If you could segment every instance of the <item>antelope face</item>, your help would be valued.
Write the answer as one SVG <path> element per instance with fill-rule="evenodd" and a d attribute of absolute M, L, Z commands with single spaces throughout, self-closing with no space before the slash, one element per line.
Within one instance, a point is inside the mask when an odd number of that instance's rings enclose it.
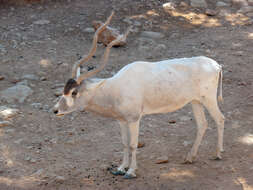
<path fill-rule="evenodd" d="M 74 79 L 69 79 L 64 88 L 63 94 L 60 99 L 54 107 L 54 112 L 57 116 L 61 116 L 72 112 L 76 110 L 80 109 L 80 99 L 81 93 L 78 91 L 80 91 L 80 87 Z"/>

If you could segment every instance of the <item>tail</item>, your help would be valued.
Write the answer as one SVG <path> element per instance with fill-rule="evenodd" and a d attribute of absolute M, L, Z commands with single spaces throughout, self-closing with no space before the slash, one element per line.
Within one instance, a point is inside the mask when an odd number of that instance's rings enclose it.
<path fill-rule="evenodd" d="M 222 89 L 222 78 L 223 80 L 222 67 L 219 72 L 219 82 L 220 80 L 219 85 L 220 86 L 219 89 L 218 101 L 223 103 Z"/>

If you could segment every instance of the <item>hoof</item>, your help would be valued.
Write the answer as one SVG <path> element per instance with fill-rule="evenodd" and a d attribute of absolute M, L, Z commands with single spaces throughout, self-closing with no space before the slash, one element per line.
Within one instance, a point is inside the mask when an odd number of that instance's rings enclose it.
<path fill-rule="evenodd" d="M 110 170 L 111 174 L 118 176 L 116 175 L 122 175 L 122 176 L 126 174 L 126 172 L 118 170 L 114 171 L 111 170 L 111 172 Z"/>
<path fill-rule="evenodd" d="M 213 159 L 217 161 L 223 160 L 222 159 L 222 157 L 218 157 L 218 156 Z"/>
<path fill-rule="evenodd" d="M 130 174 L 125 174 L 123 178 L 126 179 L 132 179 L 136 178 L 136 175 Z"/>

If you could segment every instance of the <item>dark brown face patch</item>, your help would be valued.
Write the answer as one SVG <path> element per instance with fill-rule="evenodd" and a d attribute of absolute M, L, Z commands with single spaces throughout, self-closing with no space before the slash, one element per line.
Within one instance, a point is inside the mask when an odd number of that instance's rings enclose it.
<path fill-rule="evenodd" d="M 72 89 L 78 86 L 77 82 L 73 79 L 69 79 L 66 84 L 64 88 L 64 95 L 70 94 L 69 93 L 71 90 Z"/>

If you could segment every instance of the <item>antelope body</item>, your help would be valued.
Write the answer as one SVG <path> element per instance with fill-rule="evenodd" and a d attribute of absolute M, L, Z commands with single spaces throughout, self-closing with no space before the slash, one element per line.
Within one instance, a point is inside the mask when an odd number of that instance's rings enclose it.
<path fill-rule="evenodd" d="M 139 126 L 140 120 L 143 115 L 158 113 L 165 113 L 172 112 L 181 108 L 191 102 L 194 114 L 197 124 L 197 136 L 193 146 L 186 158 L 186 163 L 192 163 L 196 155 L 203 136 L 207 127 L 203 106 L 205 106 L 217 124 L 218 128 L 218 139 L 216 155 L 218 159 L 221 159 L 221 153 L 223 150 L 224 117 L 218 108 L 217 99 L 217 90 L 220 82 L 220 89 L 219 100 L 222 99 L 221 89 L 222 85 L 222 72 L 221 67 L 218 63 L 211 59 L 203 56 L 190 58 L 172 59 L 156 62 L 135 62 L 127 65 L 111 78 L 103 79 L 86 79 L 102 69 L 107 61 L 110 48 L 121 39 L 125 40 L 128 32 L 108 45 L 104 57 L 104 61 L 102 66 L 96 70 L 83 74 L 79 76 L 79 65 L 90 58 L 96 49 L 96 37 L 110 21 L 112 14 L 104 25 L 96 32 L 93 43 L 93 49 L 88 56 L 73 66 L 72 78 L 68 81 L 65 87 L 63 95 L 59 101 L 55 106 L 55 113 L 58 115 L 63 115 L 76 110 L 83 110 L 83 109 L 116 119 L 119 123 L 121 128 L 122 140 L 124 147 L 123 163 L 112 173 L 116 175 L 124 175 L 125 178 L 131 178 L 136 177 L 135 170 L 137 169 L 136 156 L 136 151 L 138 142 Z M 131 152 L 131 163 L 129 159 Z"/>

